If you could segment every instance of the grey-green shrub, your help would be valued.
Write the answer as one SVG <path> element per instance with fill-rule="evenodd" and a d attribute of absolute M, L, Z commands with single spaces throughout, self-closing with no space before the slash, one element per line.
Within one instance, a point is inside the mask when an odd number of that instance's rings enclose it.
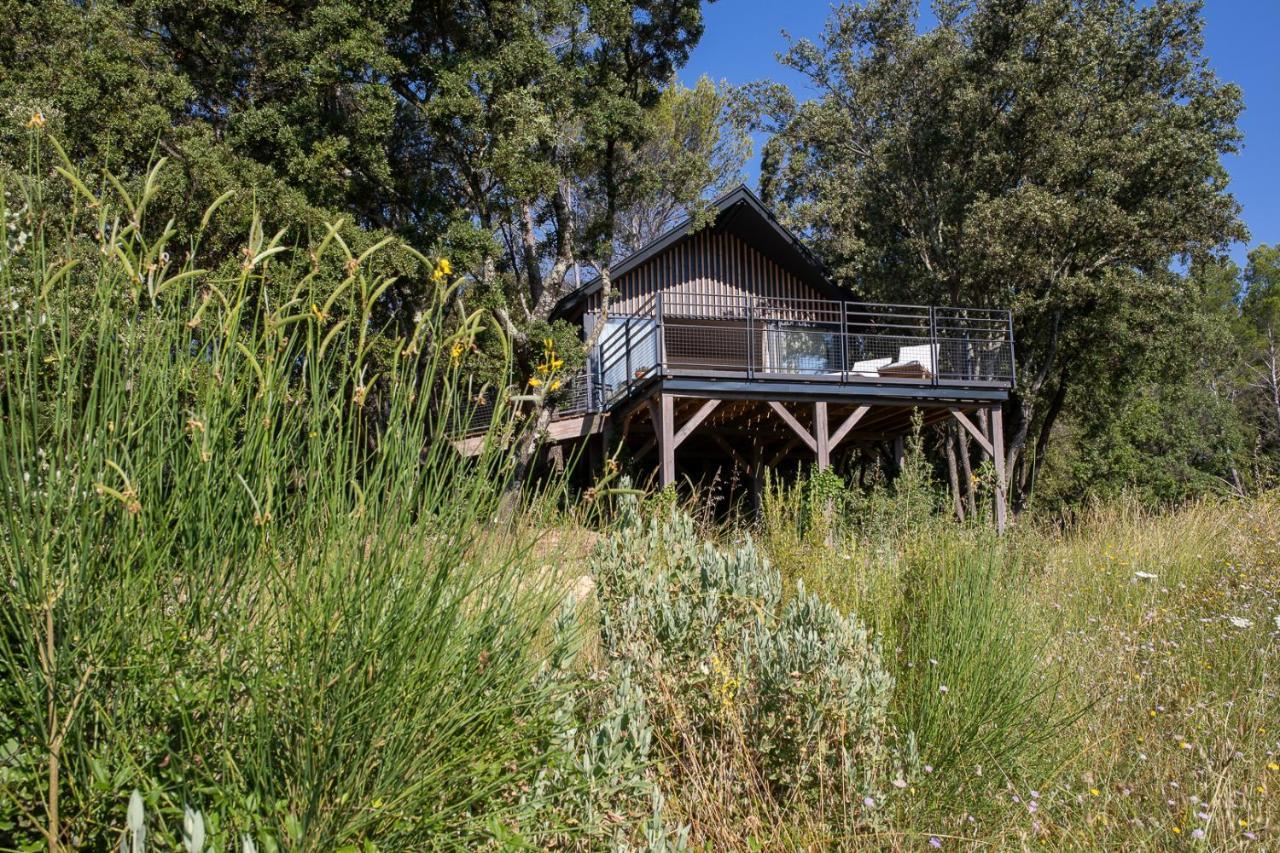
<path fill-rule="evenodd" d="M 639 687 L 653 725 L 663 744 L 695 743 L 689 748 L 712 751 L 731 741 L 746 749 L 746 759 L 777 799 L 863 808 L 867 797 L 877 801 L 894 763 L 893 737 L 887 717 L 893 685 L 876 642 L 854 616 L 844 616 L 802 589 L 784 605 L 780 578 L 749 541 L 727 551 L 699 539 L 690 516 L 674 510 L 647 520 L 640 518 L 634 497 L 622 496 L 617 531 L 600 544 L 592 560 L 599 603 L 602 653 L 612 678 Z"/>
<path fill-rule="evenodd" d="M 686 827 L 668 826 L 663 813 L 663 795 L 654 780 L 652 766 L 654 756 L 653 730 L 643 693 L 624 669 L 592 669 L 582 663 L 576 647 L 583 635 L 579 627 L 579 602 L 570 596 L 558 617 L 544 680 L 565 687 L 554 692 L 562 699 L 552 715 L 554 748 L 548 752 L 551 759 L 539 773 L 532 791 L 534 802 L 546 803 L 538 827 L 548 839 L 583 842 L 626 850 L 636 846 L 651 851 L 684 849 L 688 835 Z"/>

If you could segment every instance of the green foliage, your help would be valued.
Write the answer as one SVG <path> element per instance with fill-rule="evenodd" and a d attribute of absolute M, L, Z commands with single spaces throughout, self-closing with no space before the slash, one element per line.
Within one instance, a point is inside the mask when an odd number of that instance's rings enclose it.
<path fill-rule="evenodd" d="M 903 0 L 837 5 L 819 42 L 797 41 L 784 60 L 817 87 L 818 97 L 777 116 L 781 128 L 766 150 L 762 189 L 810 239 L 838 276 L 867 296 L 894 302 L 1010 307 L 1014 312 L 1019 382 L 1007 418 L 1009 472 L 1019 501 L 1034 486 L 1034 450 L 1047 444 L 1064 399 L 1076 389 L 1109 386 L 1127 373 L 1126 353 L 1147 343 L 1140 330 L 1155 327 L 1174 338 L 1191 334 L 1196 320 L 1183 312 L 1182 281 L 1164 274 L 1174 257 L 1204 255 L 1244 235 L 1220 158 L 1239 144 L 1240 91 L 1219 81 L 1204 59 L 1200 4 L 1186 0 L 1164 2 L 1056 0 L 1017 4 L 957 2 L 940 3 L 937 28 L 916 32 L 916 3 Z"/>
<path fill-rule="evenodd" d="M 641 248 L 686 218 L 699 214 L 698 204 L 732 190 L 742 179 L 742 173 L 752 149 L 747 111 L 738 91 L 721 82 L 720 87 L 704 76 L 689 90 L 673 79 L 663 90 L 657 102 L 646 114 L 646 130 L 643 140 L 626 154 L 627 169 L 635 175 L 635 188 L 619 217 L 617 242 L 623 255 Z"/>
<path fill-rule="evenodd" d="M 1122 351 L 1124 368 L 1107 383 L 1075 387 L 1069 398 L 1052 446 L 1037 448 L 1037 465 L 1043 472 L 1036 504 L 1049 509 L 1127 493 L 1153 503 L 1179 502 L 1202 494 L 1240 493 L 1268 488 L 1280 470 L 1280 452 L 1277 448 L 1276 372 L 1273 298 L 1274 250 L 1263 245 L 1250 253 L 1250 264 L 1243 272 L 1229 261 L 1196 261 L 1178 283 L 1179 296 L 1167 320 L 1142 308 L 1114 318 L 1110 331 L 1116 341 L 1129 341 Z M 1113 354 L 1103 352 L 1083 365 L 1088 373 L 1114 366 Z"/>
<path fill-rule="evenodd" d="M 712 179 L 664 183 L 659 173 L 670 164 L 636 153 L 643 146 L 684 150 L 682 178 L 707 172 L 716 147 L 694 129 L 695 139 L 653 141 L 704 121 L 700 87 L 687 116 L 660 96 L 703 32 L 698 0 L 606 2 L 542 0 L 493 8 L 484 3 L 424 4 L 319 0 L 287 5 L 267 0 L 211 5 L 180 0 L 150 0 L 144 3 L 32 4 L 6 0 L 0 12 L 12 25 L 0 40 L 0 150 L 11 160 L 24 149 L 21 126 L 37 113 L 93 171 L 106 167 L 126 178 L 143 172 L 160 152 L 182 165 L 166 176 L 176 191 L 165 196 L 178 223 L 191 227 L 219 190 L 241 189 L 234 213 L 207 232 L 205 251 L 231 254 L 254 211 L 319 227 L 343 215 L 375 241 L 390 232 L 421 251 L 444 251 L 490 297 L 509 307 L 518 324 L 546 321 L 574 263 L 607 258 L 619 211 L 658 201 L 655 192 L 692 205 Z M 431 298 L 427 281 L 393 283 L 386 306 L 408 319 Z"/>
<path fill-rule="evenodd" d="M 841 610 L 854 610 L 870 620 L 889 650 L 884 662 L 895 681 L 889 719 L 915 737 L 921 770 L 891 802 L 882 839 L 939 837 L 945 843 L 1015 850 L 1027 846 L 1121 849 L 1161 846 L 1168 839 L 1204 836 L 1210 847 L 1274 838 L 1279 765 L 1273 736 L 1278 705 L 1273 685 L 1276 642 L 1280 641 L 1279 503 L 1269 494 L 1245 500 L 1213 499 L 1154 509 L 1130 497 L 1096 503 L 1061 518 L 1029 510 L 1005 537 L 935 519 L 931 527 L 910 524 L 911 533 L 838 531 L 828 547 L 778 562 L 786 582 L 801 580 Z M 804 839 L 832 838 L 804 812 L 789 811 L 781 819 Z M 794 541 L 765 526 L 758 541 L 769 556 L 793 554 Z"/>
<path fill-rule="evenodd" d="M 577 608 L 580 603 L 570 596 L 556 621 L 554 641 L 544 679 L 560 686 L 561 702 L 552 715 L 556 737 L 549 760 L 539 774 L 532 790 L 535 796 L 549 801 L 550 807 L 540 819 L 553 839 L 589 839 L 623 849 L 641 840 L 647 850 L 684 849 L 688 828 L 666 826 L 663 797 L 650 766 L 655 758 L 654 734 L 644 693 L 625 670 L 616 668 L 597 674 L 577 666 L 577 648 L 583 637 Z"/>
<path fill-rule="evenodd" d="M 624 496 L 618 531 L 603 543 L 591 561 L 599 598 L 602 651 L 615 678 L 638 685 L 658 740 L 672 753 L 673 785 L 706 755 L 734 756 L 739 776 L 731 786 L 746 807 L 752 794 L 799 804 L 836 806 L 869 819 L 864 797 L 878 797 L 892 768 L 894 739 L 887 720 L 892 681 L 882 667 L 879 646 L 853 616 L 845 617 L 802 588 L 784 605 L 780 578 L 749 542 L 727 552 L 699 540 L 691 518 L 677 511 L 643 521 L 633 498 Z"/>
<path fill-rule="evenodd" d="M 835 538 L 851 535 L 872 539 L 891 537 L 909 539 L 935 526 L 943 501 L 934 480 L 932 468 L 924 450 L 921 422 L 917 413 L 912 434 L 906 439 L 901 470 L 888 473 L 877 467 L 868 489 L 862 489 L 852 485 L 834 469 L 811 470 L 789 482 L 767 471 L 762 507 L 762 527 L 771 542 L 790 541 L 798 548 L 791 558 L 802 564 L 805 559 L 829 548 Z"/>
<path fill-rule="evenodd" d="M 1245 406 L 1257 425 L 1262 450 L 1273 462 L 1275 470 L 1280 471 L 1280 246 L 1261 245 L 1251 251 L 1243 277 L 1244 290 L 1241 305 L 1239 332 L 1245 357 Z"/>

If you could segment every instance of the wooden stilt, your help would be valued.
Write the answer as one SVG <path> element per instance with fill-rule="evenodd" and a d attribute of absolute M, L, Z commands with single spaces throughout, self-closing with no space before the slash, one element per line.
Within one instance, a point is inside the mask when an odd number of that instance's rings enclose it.
<path fill-rule="evenodd" d="M 593 481 L 601 479 L 604 475 L 605 461 L 607 450 L 605 434 L 588 435 L 586 439 L 586 447 L 589 473 Z"/>
<path fill-rule="evenodd" d="M 996 478 L 994 501 L 995 505 L 995 519 L 997 531 L 1002 534 L 1006 531 L 1008 510 L 1002 406 L 991 406 L 989 421 L 990 427 L 990 440 Z"/>
<path fill-rule="evenodd" d="M 815 442 L 815 450 L 817 458 L 817 466 L 819 470 L 824 470 L 830 466 L 830 450 L 828 426 L 828 404 L 822 400 L 814 403 L 814 415 L 813 430 Z"/>
<path fill-rule="evenodd" d="M 608 458 L 615 446 L 615 425 L 613 417 L 606 417 L 604 421 L 600 438 L 604 458 Z"/>
<path fill-rule="evenodd" d="M 897 436 L 893 442 L 893 455 L 895 470 L 895 474 L 901 474 L 905 467 L 905 439 L 901 436 Z"/>
<path fill-rule="evenodd" d="M 674 457 L 676 444 L 674 434 L 674 398 L 668 394 L 661 394 L 657 404 L 659 425 L 660 477 L 660 484 L 662 489 L 675 484 L 675 461 Z"/>

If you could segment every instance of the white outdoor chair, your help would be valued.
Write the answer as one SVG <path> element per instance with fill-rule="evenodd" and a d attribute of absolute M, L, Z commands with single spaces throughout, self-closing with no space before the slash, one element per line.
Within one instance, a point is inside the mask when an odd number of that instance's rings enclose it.
<path fill-rule="evenodd" d="M 899 348 L 898 358 L 892 363 L 880 369 L 880 374 L 909 378 L 917 378 L 916 373 L 920 374 L 918 378 L 930 378 L 935 375 L 938 349 L 938 344 L 924 344 Z"/>

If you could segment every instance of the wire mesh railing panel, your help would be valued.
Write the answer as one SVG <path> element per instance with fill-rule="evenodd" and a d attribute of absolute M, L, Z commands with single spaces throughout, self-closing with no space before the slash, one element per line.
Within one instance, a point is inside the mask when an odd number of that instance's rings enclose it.
<path fill-rule="evenodd" d="M 672 292 L 662 294 L 661 300 L 655 300 L 655 310 L 659 309 L 664 320 L 673 319 L 745 321 L 749 315 L 751 301 L 749 297 L 727 294 L 706 294 L 694 292 Z"/>
<path fill-rule="evenodd" d="M 585 367 L 564 380 L 563 388 L 557 392 L 558 401 L 556 407 L 556 416 L 570 416 L 595 411 L 598 407 L 594 405 L 593 394 L 593 383 L 589 367 Z"/>
<path fill-rule="evenodd" d="M 859 303 L 844 303 L 845 331 L 854 335 L 877 336 L 929 337 L 931 333 L 932 314 L 928 307 L 904 305 L 875 305 Z"/>
<path fill-rule="evenodd" d="M 841 321 L 841 303 L 833 300 L 795 299 L 780 297 L 760 297 L 752 300 L 751 316 L 758 321 L 767 322 L 791 322 L 838 325 Z"/>
<path fill-rule="evenodd" d="M 497 390 L 488 385 L 471 387 L 457 397 L 448 413 L 448 428 L 451 433 L 458 435 L 465 435 L 483 432 L 488 429 L 494 418 Z"/>
<path fill-rule="evenodd" d="M 940 353 L 939 380 L 955 382 L 977 382 L 1012 383 L 1015 377 L 1010 313 L 1006 311 L 986 309 L 936 308 L 934 325 Z"/>
<path fill-rule="evenodd" d="M 667 319 L 662 328 L 664 351 L 663 365 L 666 372 L 705 375 L 743 375 L 747 373 L 752 359 L 749 326 L 745 321 L 712 323 Z"/>

